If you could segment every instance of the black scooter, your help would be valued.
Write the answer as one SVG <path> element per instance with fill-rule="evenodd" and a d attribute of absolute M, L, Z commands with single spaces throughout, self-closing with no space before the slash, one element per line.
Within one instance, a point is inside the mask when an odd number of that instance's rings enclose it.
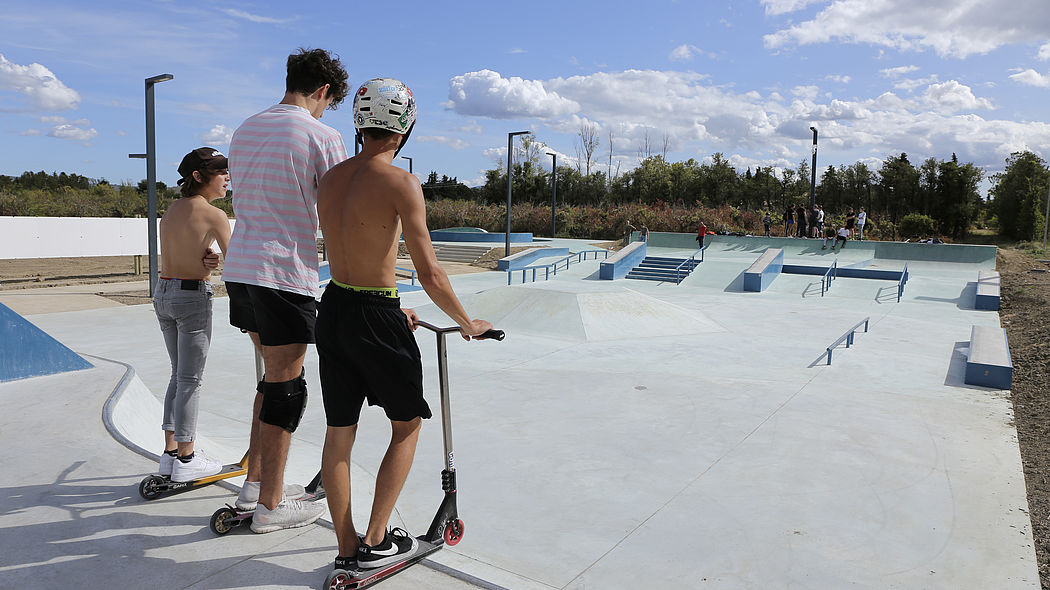
<path fill-rule="evenodd" d="M 405 570 L 440 549 L 446 544 L 450 546 L 458 544 L 463 537 L 465 529 L 463 521 L 459 518 L 456 500 L 457 491 L 452 440 L 445 335 L 459 331 L 458 327 L 439 328 L 429 323 L 417 320 L 416 324 L 436 333 L 438 368 L 440 387 L 442 424 L 446 466 L 441 475 L 442 488 L 444 497 L 426 534 L 417 537 L 418 545 L 416 551 L 397 563 L 378 568 L 364 569 L 335 569 L 327 577 L 323 588 L 327 590 L 350 590 L 368 587 Z M 506 335 L 500 330 L 489 330 L 478 338 L 502 341 Z"/>

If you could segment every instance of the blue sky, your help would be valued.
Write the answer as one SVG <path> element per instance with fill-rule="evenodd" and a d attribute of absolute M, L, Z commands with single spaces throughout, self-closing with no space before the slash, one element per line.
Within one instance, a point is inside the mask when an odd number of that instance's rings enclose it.
<path fill-rule="evenodd" d="M 676 161 L 722 153 L 741 171 L 750 166 L 793 167 L 809 157 L 810 125 L 820 130 L 818 167 L 864 161 L 877 168 L 883 158 L 905 151 L 916 166 L 929 156 L 947 160 L 953 153 L 994 175 L 1012 151 L 1027 149 L 1050 157 L 1050 3 L 1045 0 L 801 0 L 598 2 L 343 2 L 45 1 L 6 4 L 0 22 L 0 174 L 16 175 L 26 170 L 65 171 L 117 182 L 145 178 L 145 164 L 126 155 L 144 151 L 143 79 L 168 72 L 176 78 L 157 86 L 158 179 L 173 184 L 180 157 L 195 147 L 208 144 L 226 150 L 231 132 L 247 117 L 281 100 L 285 58 L 299 46 L 329 48 L 347 64 L 352 87 L 376 76 L 399 77 L 411 87 L 420 106 L 417 127 L 404 151 L 420 177 L 433 170 L 473 185 L 505 158 L 508 131 L 529 130 L 565 164 L 576 165 L 578 132 L 583 125 L 597 125 L 600 143 L 594 158 L 603 171 L 610 163 L 622 172 L 635 166 L 648 136 L 651 153 Z M 350 104 L 322 118 L 342 133 L 352 151 Z"/>

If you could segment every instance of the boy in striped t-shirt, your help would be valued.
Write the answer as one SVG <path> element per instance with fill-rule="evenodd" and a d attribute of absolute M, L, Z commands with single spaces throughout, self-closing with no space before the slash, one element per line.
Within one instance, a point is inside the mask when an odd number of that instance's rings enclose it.
<path fill-rule="evenodd" d="M 323 505 L 296 500 L 305 491 L 299 486 L 283 486 L 283 476 L 292 433 L 297 427 L 307 403 L 303 364 L 308 344 L 314 342 L 315 298 L 318 281 L 316 185 L 327 170 L 348 157 L 340 133 L 318 121 L 326 109 L 335 109 L 348 93 L 347 74 L 339 60 L 324 50 L 302 50 L 288 57 L 285 95 L 281 102 L 247 119 L 235 132 L 230 145 L 229 164 L 234 190 L 233 204 L 237 221 L 224 262 L 223 276 L 230 297 L 230 323 L 248 333 L 261 354 L 265 370 L 264 380 L 258 384 L 254 407 L 247 478 L 236 503 L 239 509 L 256 509 L 251 528 L 258 533 L 307 525 L 323 513 Z"/>

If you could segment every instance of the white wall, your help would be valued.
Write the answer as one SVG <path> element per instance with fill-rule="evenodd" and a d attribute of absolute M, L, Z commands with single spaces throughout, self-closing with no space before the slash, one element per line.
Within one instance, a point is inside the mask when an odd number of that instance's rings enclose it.
<path fill-rule="evenodd" d="M 148 220 L 144 218 L 82 218 L 60 217 L 22 217 L 0 216 L 0 259 L 101 256 L 148 255 Z M 231 231 L 236 221 L 231 218 Z M 213 245 L 214 250 L 219 251 L 217 245 Z"/>

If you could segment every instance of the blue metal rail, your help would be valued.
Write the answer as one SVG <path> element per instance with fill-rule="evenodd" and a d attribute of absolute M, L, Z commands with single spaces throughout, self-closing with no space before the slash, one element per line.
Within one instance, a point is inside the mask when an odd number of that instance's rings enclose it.
<path fill-rule="evenodd" d="M 836 278 L 838 273 L 837 257 L 822 278 L 821 283 L 821 296 L 823 297 L 828 290 L 829 292 L 832 281 Z"/>
<path fill-rule="evenodd" d="M 551 274 L 557 275 L 558 268 L 563 264 L 566 270 L 574 258 L 577 263 L 587 260 L 589 254 L 594 254 L 594 259 L 597 260 L 599 254 L 603 254 L 605 258 L 608 258 L 609 250 L 585 250 L 576 253 L 572 253 L 565 257 L 552 262 L 538 265 L 529 266 L 518 269 L 507 270 L 507 285 L 512 284 L 512 273 L 521 271 L 522 275 L 521 283 L 526 283 L 526 271 L 532 271 L 531 281 L 535 282 L 537 278 L 537 270 L 544 270 L 544 280 L 549 280 Z"/>
<path fill-rule="evenodd" d="M 684 277 L 680 276 L 684 266 L 688 265 L 689 269 L 685 276 L 688 276 L 698 263 L 696 261 L 696 255 L 700 254 L 699 262 L 703 262 L 704 258 L 704 251 L 708 246 L 704 246 L 696 251 L 687 259 L 678 265 L 675 269 L 675 283 L 680 284 Z"/>
<path fill-rule="evenodd" d="M 398 267 L 395 266 L 395 271 L 402 271 L 400 272 L 410 273 L 411 279 L 411 284 L 415 286 L 416 280 L 416 271 L 413 269 Z"/>
<path fill-rule="evenodd" d="M 908 278 L 907 264 L 906 262 L 900 278 L 898 282 L 898 287 L 897 302 L 899 303 L 902 297 L 904 291 L 904 287 L 907 282 Z"/>
<path fill-rule="evenodd" d="M 847 349 L 853 344 L 855 331 L 863 324 L 865 333 L 868 332 L 870 317 L 870 315 L 863 320 L 859 322 L 848 330 L 845 334 L 828 346 L 826 350 L 827 360 L 827 365 L 832 364 L 832 355 L 833 349 L 837 347 L 837 345 L 845 341 Z"/>

